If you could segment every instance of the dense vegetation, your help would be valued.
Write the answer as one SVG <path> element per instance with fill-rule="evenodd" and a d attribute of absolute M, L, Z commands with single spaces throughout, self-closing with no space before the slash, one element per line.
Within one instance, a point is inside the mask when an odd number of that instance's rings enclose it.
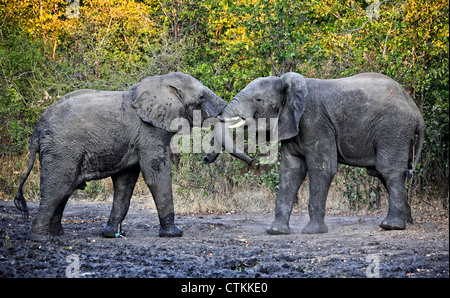
<path fill-rule="evenodd" d="M 403 0 L 399 1 L 381 0 L 309 0 L 303 1 L 245 0 L 74 0 L 0 0 L 0 155 L 3 164 L 0 173 L 0 187 L 7 196 L 13 195 L 23 171 L 29 138 L 33 128 L 45 108 L 67 92 L 83 88 L 124 90 L 144 77 L 174 71 L 190 73 L 228 101 L 251 80 L 261 76 L 280 75 L 288 71 L 296 71 L 307 77 L 334 78 L 370 71 L 386 74 L 401 83 L 413 98 L 424 115 L 426 126 L 425 147 L 418 172 L 408 183 L 418 199 L 436 207 L 448 208 L 449 150 L 449 91 L 448 0 Z M 366 177 L 363 170 L 341 166 L 339 178 L 345 183 L 339 184 L 343 194 L 356 209 L 361 199 L 376 197 L 376 182 Z M 273 190 L 277 188 L 277 166 L 270 169 L 255 169 L 245 176 Z M 202 166 L 198 172 L 212 171 L 210 167 Z M 230 171 L 244 171 L 241 166 L 232 167 Z M 197 186 L 204 189 L 213 189 L 212 184 Z M 186 162 L 191 168 L 203 165 Z M 183 155 L 178 161 L 189 158 Z M 178 175 L 185 172 L 179 168 Z"/>

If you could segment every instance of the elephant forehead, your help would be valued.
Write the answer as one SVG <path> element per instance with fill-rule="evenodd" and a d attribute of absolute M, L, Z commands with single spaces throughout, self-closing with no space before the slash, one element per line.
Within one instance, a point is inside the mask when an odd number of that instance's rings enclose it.
<path fill-rule="evenodd" d="M 268 92 L 272 91 L 276 91 L 275 85 L 276 81 L 280 78 L 274 77 L 261 77 L 263 78 L 258 78 L 253 81 L 246 86 L 241 92 L 245 94 L 250 94 L 253 96 L 263 95 Z"/>
<path fill-rule="evenodd" d="M 251 84 L 255 86 L 255 87 L 264 88 L 268 88 L 272 86 L 274 81 L 275 78 L 276 80 L 276 77 L 264 77 L 256 79 L 251 83 Z"/>
<path fill-rule="evenodd" d="M 264 101 L 269 100 L 276 100 L 278 93 L 275 89 L 270 86 L 263 87 L 259 86 L 260 87 L 254 88 L 251 90 L 245 90 L 245 95 L 249 97 L 254 99 L 256 98 L 260 98 L 264 100 Z"/>

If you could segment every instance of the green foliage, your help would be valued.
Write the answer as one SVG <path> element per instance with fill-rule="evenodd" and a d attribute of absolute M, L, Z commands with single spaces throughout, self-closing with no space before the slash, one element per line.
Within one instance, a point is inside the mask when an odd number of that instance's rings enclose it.
<path fill-rule="evenodd" d="M 259 185 L 267 187 L 270 191 L 276 192 L 278 191 L 279 179 L 279 170 L 280 162 L 279 160 L 273 165 L 269 166 L 265 166 L 261 168 L 258 174 L 256 171 L 251 171 L 244 174 L 245 177 L 257 182 Z"/>
<path fill-rule="evenodd" d="M 402 84 L 423 112 L 426 126 L 425 146 L 418 178 L 411 183 L 418 189 L 436 193 L 448 201 L 449 158 L 448 47 L 449 28 L 448 15 L 448 0 L 356 1 L 352 0 L 298 1 L 250 0 L 225 1 L 219 0 L 150 0 L 146 1 L 96 0 L 83 0 L 78 17 L 72 18 L 65 12 L 69 4 L 63 0 L 34 0 L 14 1 L 0 0 L 0 155 L 21 153 L 25 151 L 32 130 L 45 108 L 67 92 L 83 88 L 124 90 L 143 77 L 175 71 L 181 71 L 193 75 L 227 101 L 252 80 L 260 76 L 280 75 L 288 71 L 297 71 L 307 77 L 334 78 L 372 71 L 386 74 Z M 277 166 L 264 173 L 254 173 L 262 183 L 275 190 L 277 185 Z"/>
<path fill-rule="evenodd" d="M 84 189 L 84 193 L 90 198 L 96 199 L 97 198 L 105 193 L 105 188 L 103 184 L 98 180 L 94 180 L 96 181 L 92 181 L 88 182 L 86 188 Z"/>
<path fill-rule="evenodd" d="M 340 165 L 338 177 L 341 180 L 338 187 L 346 201 L 350 210 L 371 209 L 376 207 L 380 208 L 380 195 L 381 189 L 379 181 L 374 178 L 369 178 L 365 168 L 352 167 L 345 165 Z"/>
<path fill-rule="evenodd" d="M 0 80 L 0 120 L 1 126 L 0 153 L 20 151 L 24 149 L 24 145 L 28 142 L 27 138 L 31 133 L 38 116 L 38 113 L 42 111 L 41 105 L 34 100 L 35 91 L 30 83 L 36 63 L 40 63 L 43 56 L 39 46 L 29 40 L 26 35 L 20 32 L 13 32 L 5 42 L 0 43 L 0 68 L 2 72 Z"/>

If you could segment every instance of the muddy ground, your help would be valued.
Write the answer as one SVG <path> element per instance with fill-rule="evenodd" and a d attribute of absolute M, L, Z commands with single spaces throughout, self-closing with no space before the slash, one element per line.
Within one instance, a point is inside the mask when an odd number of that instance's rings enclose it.
<path fill-rule="evenodd" d="M 301 228 L 307 223 L 308 217 L 305 213 L 293 214 L 291 218 L 292 235 L 272 236 L 265 234 L 265 228 L 272 221 L 273 215 L 237 214 L 209 215 L 177 215 L 176 223 L 185 230 L 182 238 L 158 238 L 159 226 L 156 213 L 142 200 L 134 200 L 123 226 L 127 238 L 107 239 L 100 237 L 100 232 L 107 219 L 111 206 L 111 202 L 69 200 L 64 214 L 63 225 L 66 233 L 53 242 L 45 244 L 33 243 L 25 238 L 32 220 L 23 221 L 11 201 L 0 201 L 0 277 L 66 277 L 66 268 L 75 264 L 73 256 L 79 260 L 79 277 L 225 277 L 229 278 L 264 277 L 366 277 L 367 273 L 384 277 L 449 277 L 449 237 L 448 216 L 438 217 L 415 213 L 416 222 L 403 231 L 383 231 L 378 226 L 384 214 L 351 216 L 330 215 L 325 218 L 330 231 L 326 234 L 312 235 L 302 235 Z M 29 203 L 31 218 L 36 215 L 37 203 Z"/>

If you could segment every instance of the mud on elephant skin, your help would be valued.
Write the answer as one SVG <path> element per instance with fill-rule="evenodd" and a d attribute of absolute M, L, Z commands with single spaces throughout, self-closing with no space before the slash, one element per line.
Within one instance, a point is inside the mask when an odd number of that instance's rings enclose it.
<path fill-rule="evenodd" d="M 310 183 L 310 190 L 308 206 L 310 221 L 303 229 L 302 233 L 326 233 L 328 229 L 324 221 L 326 199 L 331 182 L 337 170 L 338 163 L 367 168 L 368 174 L 379 178 L 388 191 L 389 197 L 389 209 L 386 217 L 379 225 L 386 230 L 405 229 L 406 223 L 412 221 L 411 210 L 405 198 L 405 177 L 413 173 L 419 160 L 423 142 L 424 130 L 424 123 L 422 115 L 412 99 L 400 85 L 389 77 L 375 73 L 365 73 L 346 78 L 326 80 L 306 78 L 296 73 L 287 73 L 280 77 L 265 77 L 254 80 L 238 93 L 218 117 L 226 131 L 225 136 L 217 136 L 218 141 L 226 142 L 232 139 L 229 128 L 235 128 L 245 124 L 247 119 L 278 118 L 278 139 L 281 143 L 281 157 L 279 187 L 275 209 L 275 219 L 267 230 L 268 234 L 290 234 L 289 221 L 293 205 L 297 198 L 297 192 L 308 172 Z M 204 161 L 208 162 L 215 159 L 209 155 Z M 229 151 L 232 145 L 221 145 Z M 229 127 L 230 122 L 236 123 Z"/>
<path fill-rule="evenodd" d="M 76 188 L 84 188 L 87 181 L 111 177 L 114 185 L 114 198 L 110 217 L 103 231 L 104 237 L 117 237 L 122 235 L 121 224 L 127 214 L 133 190 L 140 172 L 154 197 L 160 222 L 160 236 L 165 237 L 182 236 L 183 232 L 174 222 L 174 213 L 170 159 L 170 140 L 174 133 L 170 128 L 171 121 L 178 117 L 188 119 L 192 126 L 193 110 L 200 110 L 202 118 L 216 117 L 226 105 L 225 101 L 216 95 L 199 81 L 188 75 L 179 73 L 170 74 L 145 78 L 125 91 L 115 91 L 79 90 L 68 94 L 58 100 L 45 111 L 34 130 L 30 143 L 30 153 L 28 169 L 16 195 L 14 200 L 17 207 L 28 217 L 28 212 L 22 188 L 32 168 L 38 152 L 41 168 L 40 184 L 41 198 L 38 214 L 31 224 L 30 237 L 32 241 L 46 241 L 52 237 L 63 234 L 61 219 L 67 201 Z"/>

